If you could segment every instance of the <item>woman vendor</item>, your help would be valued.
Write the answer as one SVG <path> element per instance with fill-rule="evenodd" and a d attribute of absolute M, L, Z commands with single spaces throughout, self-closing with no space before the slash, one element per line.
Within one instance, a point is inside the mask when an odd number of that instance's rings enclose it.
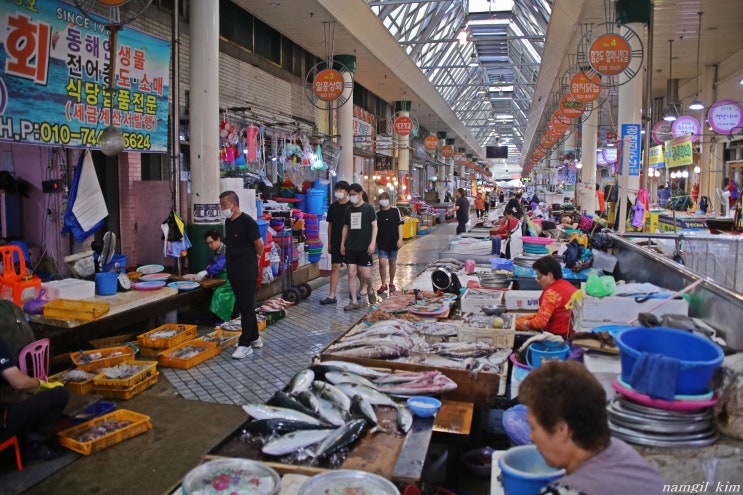
<path fill-rule="evenodd" d="M 560 223 L 558 228 L 567 229 L 580 230 L 588 235 L 603 230 L 603 226 L 602 226 L 587 216 L 576 213 L 573 214 L 567 213 L 560 216 Z"/>
<path fill-rule="evenodd" d="M 611 438 L 606 411 L 606 393 L 594 376 L 580 363 L 573 361 L 547 361 L 529 373 L 519 387 L 519 399 L 527 408 L 527 420 L 531 429 L 530 437 L 548 464 L 553 467 L 566 470 L 566 474 L 541 490 L 538 495 L 622 495 L 626 493 L 641 493 L 645 495 L 656 495 L 664 492 L 664 482 L 658 473 L 631 447 L 620 439 Z"/>
<path fill-rule="evenodd" d="M 209 310 L 216 315 L 224 322 L 230 320 L 234 312 L 234 307 L 235 297 L 229 281 L 226 281 L 227 275 L 225 267 L 226 261 L 225 253 L 226 251 L 226 246 L 222 241 L 222 233 L 217 229 L 210 229 L 203 234 L 205 241 L 212 254 L 207 265 L 204 270 L 196 274 L 190 275 L 185 275 L 184 278 L 195 281 L 200 281 L 206 278 L 213 278 L 225 280 L 225 283 L 214 290 L 210 304 Z"/>
<path fill-rule="evenodd" d="M 498 256 L 501 254 L 501 247 L 502 241 L 508 239 L 514 229 L 519 226 L 519 217 L 521 214 L 521 210 L 519 205 L 515 204 L 504 209 L 504 215 L 501 224 L 496 228 L 490 230 L 490 232 L 492 243 L 491 254 Z"/>
<path fill-rule="evenodd" d="M 537 313 L 522 316 L 516 319 L 516 331 L 528 331 L 543 330 L 567 338 L 573 333 L 570 322 L 570 310 L 565 307 L 576 290 L 574 286 L 562 278 L 562 268 L 560 262 L 549 254 L 536 260 L 532 266 L 536 274 L 536 279 L 543 291 L 539 299 L 539 309 Z"/>

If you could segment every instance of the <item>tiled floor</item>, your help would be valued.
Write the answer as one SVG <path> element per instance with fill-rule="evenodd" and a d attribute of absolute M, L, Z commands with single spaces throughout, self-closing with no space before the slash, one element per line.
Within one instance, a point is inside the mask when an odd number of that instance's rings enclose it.
<path fill-rule="evenodd" d="M 329 283 L 316 288 L 308 300 L 288 309 L 286 318 L 268 327 L 262 334 L 265 345 L 251 356 L 241 360 L 231 360 L 232 348 L 224 351 L 218 356 L 187 370 L 162 367 L 162 372 L 184 399 L 227 404 L 243 404 L 248 401 L 265 401 L 286 384 L 294 374 L 309 365 L 313 357 L 333 339 L 361 318 L 367 309 L 348 312 L 343 311 L 347 296 L 347 279 L 342 278 L 338 292 L 339 296 L 337 305 L 320 305 L 319 301 L 328 296 Z M 403 288 L 432 261 L 438 259 L 438 253 L 445 250 L 457 224 L 443 224 L 432 229 L 432 233 L 407 242 L 399 252 L 396 285 Z M 375 289 L 380 286 L 378 268 L 375 261 L 373 272 L 375 279 Z"/>

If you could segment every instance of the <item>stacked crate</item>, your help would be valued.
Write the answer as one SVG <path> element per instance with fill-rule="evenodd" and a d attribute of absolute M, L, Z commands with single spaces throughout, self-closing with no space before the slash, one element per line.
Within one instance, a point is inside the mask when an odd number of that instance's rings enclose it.
<path fill-rule="evenodd" d="M 140 355 L 146 357 L 156 357 L 159 353 L 172 348 L 184 342 L 197 338 L 197 325 L 177 324 L 168 324 L 162 325 L 143 334 L 138 336 L 137 338 L 140 349 Z M 167 332 L 170 331 L 176 332 L 172 336 L 163 338 L 158 336 L 161 332 Z"/>

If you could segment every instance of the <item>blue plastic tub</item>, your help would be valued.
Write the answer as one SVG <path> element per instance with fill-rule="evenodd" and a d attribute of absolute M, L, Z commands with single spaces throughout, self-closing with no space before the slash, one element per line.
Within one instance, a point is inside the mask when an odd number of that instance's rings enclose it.
<path fill-rule="evenodd" d="M 269 222 L 266 220 L 258 219 L 256 221 L 258 225 L 261 236 L 265 245 L 267 242 L 267 231 Z"/>
<path fill-rule="evenodd" d="M 299 200 L 296 204 L 298 209 L 304 212 L 306 209 L 307 204 L 306 201 L 306 194 L 295 193 L 294 198 Z"/>
<path fill-rule="evenodd" d="M 115 295 L 117 291 L 118 281 L 118 272 L 100 272 L 96 274 L 95 286 L 97 294 L 102 296 Z"/>
<path fill-rule="evenodd" d="M 513 263 L 511 259 L 503 258 L 492 258 L 490 260 L 491 268 L 494 270 L 502 270 L 513 271 Z"/>
<path fill-rule="evenodd" d="M 570 349 L 569 345 L 565 344 L 557 347 L 552 347 L 542 342 L 535 342 L 528 346 L 526 356 L 528 364 L 533 368 L 537 368 L 546 361 L 555 360 L 563 360 L 567 359 Z"/>
<path fill-rule="evenodd" d="M 306 212 L 311 214 L 320 215 L 324 212 L 322 211 L 323 201 L 323 190 L 319 189 L 309 189 L 307 192 L 307 207 Z"/>
<path fill-rule="evenodd" d="M 720 347 L 706 338 L 679 329 L 660 327 L 653 328 L 633 327 L 618 333 L 615 337 L 616 343 L 620 350 L 621 376 L 626 383 L 630 383 L 633 368 L 641 353 L 654 353 L 677 359 L 681 361 L 676 383 L 675 394 L 698 395 L 706 392 L 710 381 L 715 370 L 723 362 L 724 354 Z"/>
<path fill-rule="evenodd" d="M 93 419 L 116 410 L 116 402 L 100 401 L 88 407 L 81 413 L 72 417 L 71 424 L 74 426 Z"/>
<path fill-rule="evenodd" d="M 309 253 L 307 257 L 308 257 L 308 262 L 311 263 L 315 263 L 320 261 L 322 254 L 323 253 Z"/>
<path fill-rule="evenodd" d="M 509 449 L 498 461 L 499 466 L 502 472 L 502 482 L 505 495 L 534 495 L 551 482 L 565 475 L 564 469 L 558 470 L 547 465 L 544 459 L 535 445 L 524 445 Z"/>
<path fill-rule="evenodd" d="M 126 271 L 127 257 L 126 255 L 118 254 L 114 254 L 110 262 L 101 266 L 101 271 L 110 271 L 115 270 L 117 273 Z"/>

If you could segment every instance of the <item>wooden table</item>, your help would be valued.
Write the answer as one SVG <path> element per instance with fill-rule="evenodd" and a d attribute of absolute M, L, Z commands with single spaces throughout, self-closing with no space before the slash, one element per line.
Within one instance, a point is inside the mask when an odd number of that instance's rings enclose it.
<path fill-rule="evenodd" d="M 433 427 L 433 431 L 437 432 L 468 436 L 470 434 L 474 410 L 474 403 L 447 400 L 443 400 L 442 405 L 437 414 Z"/>

